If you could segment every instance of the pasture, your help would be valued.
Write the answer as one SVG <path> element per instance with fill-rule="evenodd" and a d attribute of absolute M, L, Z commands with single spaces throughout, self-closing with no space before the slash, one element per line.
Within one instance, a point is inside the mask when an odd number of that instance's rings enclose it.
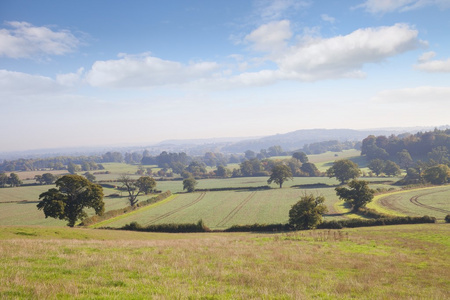
<path fill-rule="evenodd" d="M 336 230 L 321 230 L 273 234 L 213 233 L 191 234 L 171 234 L 132 232 L 54 227 L 1 227 L 0 234 L 0 298 L 45 299 L 49 298 L 156 299 L 393 299 L 450 299 L 450 226 L 446 224 L 427 224 L 378 227 Z"/>

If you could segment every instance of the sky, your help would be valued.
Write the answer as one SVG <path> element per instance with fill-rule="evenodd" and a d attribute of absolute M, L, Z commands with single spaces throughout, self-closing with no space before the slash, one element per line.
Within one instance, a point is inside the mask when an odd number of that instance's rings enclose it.
<path fill-rule="evenodd" d="M 214 0 L 121 1 L 117 0 L 75 1 L 43 0 L 0 0 L 0 152 L 51 148 L 117 145 L 143 146 L 170 139 L 264 136 L 304 129 L 323 128 L 340 128 L 359 129 L 448 125 L 450 121 L 450 0 L 349 0 L 345 1 L 281 0 L 266 1 Z"/>

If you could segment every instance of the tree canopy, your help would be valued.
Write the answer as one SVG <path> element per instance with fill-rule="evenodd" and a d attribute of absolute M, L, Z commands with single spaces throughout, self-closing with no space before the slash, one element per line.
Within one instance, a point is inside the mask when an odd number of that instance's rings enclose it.
<path fill-rule="evenodd" d="M 278 164 L 280 165 L 277 165 L 272 168 L 272 172 L 267 182 L 270 184 L 274 182 L 279 185 L 280 188 L 282 188 L 283 183 L 288 180 L 291 179 L 292 181 L 292 175 L 291 171 L 289 167 L 283 164 Z"/>
<path fill-rule="evenodd" d="M 335 190 L 338 197 L 351 205 L 353 211 L 357 211 L 359 208 L 364 207 L 367 203 L 371 202 L 374 196 L 375 191 L 369 188 L 368 182 L 363 180 L 357 180 L 355 179 L 348 183 L 349 188 L 343 187 L 337 187 Z"/>
<path fill-rule="evenodd" d="M 315 196 L 312 194 L 305 194 L 297 203 L 293 205 L 289 212 L 289 224 L 293 226 L 296 229 L 312 229 L 322 222 L 322 215 L 327 211 L 327 207 L 323 204 L 326 199 L 322 196 Z"/>
<path fill-rule="evenodd" d="M 118 180 L 122 185 L 122 189 L 126 190 L 128 194 L 128 199 L 130 206 L 134 206 L 140 201 L 136 198 L 142 193 L 147 194 L 152 192 L 156 186 L 156 181 L 152 178 L 148 176 L 141 176 L 138 180 L 132 179 L 129 175 L 125 175 L 120 176 Z"/>
<path fill-rule="evenodd" d="M 183 180 L 183 190 L 187 190 L 187 192 L 194 192 L 195 190 L 195 188 L 198 182 L 193 177 L 189 177 Z"/>
<path fill-rule="evenodd" d="M 361 172 L 357 164 L 347 159 L 342 159 L 334 162 L 333 166 L 331 167 L 327 170 L 327 174 L 330 178 L 332 177 L 336 177 L 341 183 L 342 184 L 346 183 L 350 180 L 356 178 L 360 176 Z"/>
<path fill-rule="evenodd" d="M 82 176 L 76 175 L 65 175 L 56 181 L 56 188 L 49 189 L 47 192 L 40 194 L 39 198 L 41 201 L 37 204 L 37 208 L 44 211 L 45 217 L 50 217 L 68 221 L 68 226 L 73 227 L 78 220 L 85 218 L 88 214 L 83 210 L 86 208 L 90 208 L 94 209 L 97 215 L 102 215 L 104 211 L 103 190 L 100 185 L 92 183 Z"/>

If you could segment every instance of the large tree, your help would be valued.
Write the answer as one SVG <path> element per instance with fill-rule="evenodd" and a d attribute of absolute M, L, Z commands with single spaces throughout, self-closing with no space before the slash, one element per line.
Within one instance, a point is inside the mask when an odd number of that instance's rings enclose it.
<path fill-rule="evenodd" d="M 307 163 L 309 161 L 307 155 L 303 152 L 294 152 L 292 155 L 292 157 L 296 159 L 302 163 Z"/>
<path fill-rule="evenodd" d="M 375 191 L 370 189 L 367 181 L 359 180 L 355 179 L 348 183 L 349 188 L 343 187 L 337 187 L 335 190 L 338 197 L 351 205 L 353 211 L 357 211 L 359 208 L 363 207 L 373 199 Z"/>
<path fill-rule="evenodd" d="M 272 168 L 272 172 L 267 182 L 270 184 L 274 182 L 279 185 L 281 189 L 283 184 L 287 179 L 292 179 L 292 175 L 291 171 L 289 167 L 283 164 L 278 164 L 280 165 L 277 165 Z"/>
<path fill-rule="evenodd" d="M 78 220 L 85 218 L 88 214 L 83 210 L 86 208 L 90 208 L 94 209 L 97 215 L 102 215 L 104 211 L 103 190 L 101 186 L 92 183 L 82 176 L 76 175 L 65 175 L 56 181 L 56 188 L 49 189 L 47 192 L 40 194 L 39 198 L 41 201 L 37 204 L 37 208 L 44 211 L 45 217 L 50 217 L 68 221 L 68 226 L 73 227 Z"/>
<path fill-rule="evenodd" d="M 322 196 L 315 196 L 312 194 L 305 194 L 297 203 L 293 205 L 289 212 L 289 224 L 293 226 L 296 229 L 312 229 L 322 222 L 322 215 L 327 211 L 327 207 L 323 204 L 326 199 Z"/>
<path fill-rule="evenodd" d="M 386 175 L 390 176 L 394 176 L 402 174 L 401 173 L 400 167 L 394 162 L 389 160 L 387 162 L 386 160 L 385 167 L 384 165 L 383 171 Z"/>
<path fill-rule="evenodd" d="M 146 194 L 150 193 L 154 189 L 156 185 L 156 181 L 152 178 L 147 176 L 143 176 L 136 180 L 131 178 L 129 175 L 125 175 L 125 174 L 120 176 L 118 180 L 122 185 L 122 189 L 126 190 L 128 194 L 128 199 L 130 206 L 134 206 L 140 201 L 136 198 L 142 193 Z"/>
<path fill-rule="evenodd" d="M 360 176 L 361 172 L 357 164 L 347 159 L 342 159 L 334 162 L 333 166 L 331 167 L 327 170 L 327 174 L 330 178 L 332 177 L 336 177 L 341 183 L 342 184 L 346 183 L 350 180 L 356 178 Z"/>
<path fill-rule="evenodd" d="M 436 166 L 426 169 L 423 176 L 426 181 L 431 183 L 434 184 L 444 184 L 448 182 L 450 177 L 450 168 L 446 165 L 441 164 Z"/>
<path fill-rule="evenodd" d="M 189 177 L 183 180 L 183 190 L 187 190 L 187 192 L 194 192 L 197 184 L 198 183 L 195 179 L 194 177 Z"/>
<path fill-rule="evenodd" d="M 13 173 L 10 173 L 8 180 L 7 178 L 7 183 L 12 187 L 17 187 L 21 185 L 22 183 L 22 182 L 17 174 Z"/>
<path fill-rule="evenodd" d="M 368 168 L 378 176 L 382 173 L 385 166 L 385 161 L 380 159 L 374 159 L 372 160 L 371 160 L 368 166 Z"/>

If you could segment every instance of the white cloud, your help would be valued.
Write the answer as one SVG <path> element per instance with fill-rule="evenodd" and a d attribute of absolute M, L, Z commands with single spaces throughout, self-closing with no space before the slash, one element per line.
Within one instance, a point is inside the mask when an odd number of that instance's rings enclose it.
<path fill-rule="evenodd" d="M 263 1 L 259 1 L 255 2 L 257 7 L 256 11 L 259 16 L 264 22 L 268 22 L 285 18 L 286 14 L 290 14 L 289 13 L 311 5 L 311 1 L 287 0 L 265 0 Z"/>
<path fill-rule="evenodd" d="M 54 94 L 63 91 L 65 88 L 49 77 L 32 75 L 24 73 L 5 70 L 0 70 L 0 95 L 2 95 L 3 100 L 8 101 L 12 98 L 18 96 L 30 96 Z"/>
<path fill-rule="evenodd" d="M 265 24 L 253 31 L 245 37 L 245 40 L 252 43 L 252 48 L 258 51 L 263 51 L 272 52 L 279 51 L 286 47 L 286 41 L 292 37 L 292 33 L 290 29 L 290 22 L 287 20 L 283 20 L 281 21 L 276 21 Z"/>
<path fill-rule="evenodd" d="M 430 52 L 427 52 L 421 55 L 418 60 L 420 62 L 425 62 L 430 60 L 437 55 L 436 54 L 436 53 L 432 51 L 428 51 Z"/>
<path fill-rule="evenodd" d="M 332 24 L 335 23 L 336 20 L 334 20 L 336 19 L 326 14 L 322 14 L 321 17 L 322 20 L 328 22 Z"/>
<path fill-rule="evenodd" d="M 435 107 L 431 105 L 434 103 L 439 103 L 441 111 L 446 113 L 446 109 L 450 108 L 448 99 L 450 98 L 450 87 L 442 87 L 424 86 L 419 87 L 393 90 L 385 90 L 378 93 L 372 100 L 376 102 L 391 103 L 416 103 L 423 104 L 430 107 Z"/>
<path fill-rule="evenodd" d="M 56 81 L 60 84 L 64 86 L 72 87 L 74 86 L 81 81 L 81 77 L 84 71 L 84 68 L 79 68 L 76 73 L 74 73 L 58 74 L 56 77 Z"/>
<path fill-rule="evenodd" d="M 326 39 L 320 38 L 312 39 L 307 44 L 303 43 L 293 47 L 276 61 L 279 65 L 280 69 L 287 77 L 300 80 L 316 80 L 329 78 L 352 77 L 361 77 L 362 74 L 360 70 L 364 64 L 380 62 L 395 55 L 417 48 L 421 42 L 417 39 L 418 32 L 405 24 L 397 24 L 393 26 L 373 28 L 359 29 L 345 36 L 338 36 Z"/>
<path fill-rule="evenodd" d="M 94 63 L 91 69 L 86 76 L 86 80 L 90 85 L 100 87 L 131 88 L 140 88 L 187 83 L 200 78 L 212 76 L 214 71 L 218 69 L 219 65 L 214 62 L 203 62 L 184 64 L 178 62 L 165 60 L 145 54 L 137 56 L 122 54 L 120 59 L 104 61 L 98 61 Z"/>
<path fill-rule="evenodd" d="M 450 0 L 368 0 L 363 3 L 357 6 L 356 8 L 362 7 L 367 11 L 373 14 L 388 13 L 398 11 L 403 12 L 413 10 L 432 5 L 435 5 L 442 9 L 450 8 Z"/>
<path fill-rule="evenodd" d="M 433 60 L 420 62 L 419 64 L 415 65 L 415 68 L 422 71 L 434 73 L 443 72 L 450 72 L 450 58 L 446 60 Z"/>
<path fill-rule="evenodd" d="M 49 55 L 63 55 L 74 51 L 80 44 L 80 40 L 76 38 L 73 34 L 66 30 L 54 31 L 46 27 L 36 27 L 29 23 L 25 22 L 7 22 L 6 24 L 12 29 L 0 29 L 0 56 L 4 56 L 14 58 L 29 58 L 34 56 Z"/>

